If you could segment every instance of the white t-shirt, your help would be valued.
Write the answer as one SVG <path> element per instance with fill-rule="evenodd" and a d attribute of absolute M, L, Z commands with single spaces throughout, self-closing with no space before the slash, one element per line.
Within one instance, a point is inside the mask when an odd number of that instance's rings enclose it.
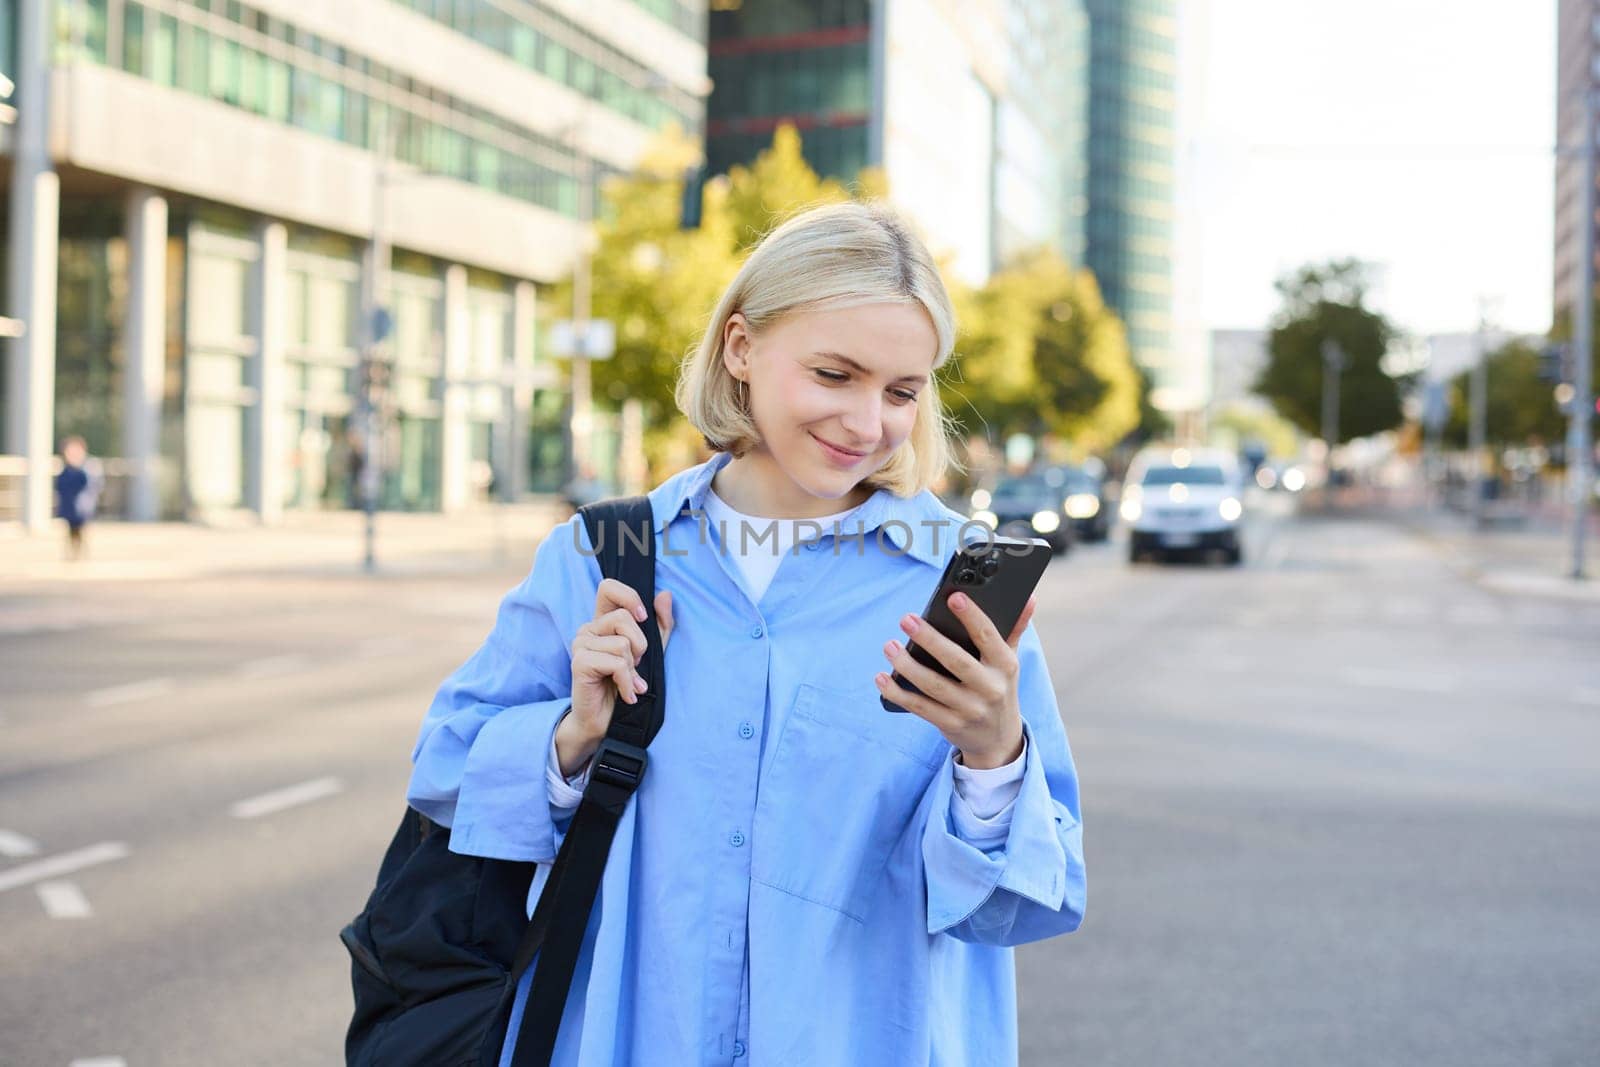
<path fill-rule="evenodd" d="M 809 520 L 770 519 L 744 514 L 733 509 L 712 490 L 706 493 L 704 508 L 708 525 L 716 531 L 724 555 L 733 560 L 742 583 L 752 602 L 758 602 L 770 585 L 781 562 L 801 539 L 817 539 L 819 530 L 831 532 L 836 522 L 846 529 L 845 519 L 859 509 L 855 508 Z M 954 765 L 955 783 L 951 812 L 956 834 L 977 848 L 995 848 L 1004 844 L 1009 830 L 1012 808 L 1023 778 L 1027 748 L 1014 761 L 999 768 L 972 769 L 959 762 Z M 547 760 L 546 777 L 551 805 L 568 811 L 578 806 L 588 779 L 589 766 L 570 779 L 561 775 L 553 740 Z"/>
<path fill-rule="evenodd" d="M 845 529 L 844 520 L 860 508 L 854 508 L 809 520 L 771 519 L 747 515 L 731 508 L 714 490 L 708 490 L 704 500 L 704 509 L 708 526 L 716 531 L 724 555 L 736 564 L 742 583 L 753 602 L 759 602 L 772 581 L 781 562 L 802 538 L 813 541 L 820 536 L 818 531 L 831 532 L 836 522 Z"/>

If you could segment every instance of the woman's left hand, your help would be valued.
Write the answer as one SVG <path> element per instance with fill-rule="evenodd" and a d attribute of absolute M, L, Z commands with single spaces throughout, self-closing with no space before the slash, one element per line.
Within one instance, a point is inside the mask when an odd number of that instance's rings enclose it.
<path fill-rule="evenodd" d="M 921 691 L 921 695 L 909 691 L 884 672 L 875 677 L 882 696 L 933 724 L 961 754 L 964 765 L 977 769 L 1002 767 L 1016 759 L 1024 746 L 1018 687 L 1019 665 L 1015 649 L 1034 612 L 1037 599 L 1031 596 L 1010 635 L 1003 639 L 989 617 L 962 592 L 952 594 L 947 603 L 965 627 L 980 655 L 977 659 L 915 614 L 903 617 L 901 627 L 910 638 L 954 674 L 952 679 L 916 661 L 899 641 L 889 641 L 883 650 L 893 669 Z"/>

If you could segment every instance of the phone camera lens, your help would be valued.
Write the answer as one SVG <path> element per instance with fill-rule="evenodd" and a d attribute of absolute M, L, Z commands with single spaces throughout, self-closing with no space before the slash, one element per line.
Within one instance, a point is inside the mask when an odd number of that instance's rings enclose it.
<path fill-rule="evenodd" d="M 980 569 L 983 577 L 986 578 L 992 577 L 999 570 L 999 561 L 994 558 L 989 558 L 983 562 Z"/>
<path fill-rule="evenodd" d="M 976 580 L 977 576 L 975 571 L 968 569 L 962 569 L 957 576 L 957 583 L 964 585 L 974 584 Z"/>

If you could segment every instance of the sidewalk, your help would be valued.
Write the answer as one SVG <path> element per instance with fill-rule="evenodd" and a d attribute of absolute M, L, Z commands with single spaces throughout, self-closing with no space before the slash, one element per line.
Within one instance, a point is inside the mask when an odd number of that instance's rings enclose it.
<path fill-rule="evenodd" d="M 1539 596 L 1600 603 L 1600 524 L 1591 520 L 1586 547 L 1587 579 L 1571 579 L 1571 529 L 1553 516 L 1533 515 L 1522 524 L 1492 523 L 1479 530 L 1470 516 L 1451 511 L 1416 507 L 1388 511 L 1389 515 L 1416 535 L 1433 545 L 1451 568 L 1488 589 L 1505 594 Z"/>
<path fill-rule="evenodd" d="M 170 522 L 142 524 L 108 521 L 91 524 L 86 531 L 87 558 L 74 562 L 64 559 L 65 533 L 57 524 L 44 534 L 27 535 L 15 527 L 0 526 L 0 594 L 26 587 L 64 583 L 176 579 L 224 575 L 279 574 L 306 576 L 358 576 L 363 574 L 365 516 L 357 511 L 288 512 L 280 526 L 264 527 L 247 518 L 213 524 Z M 412 574 L 529 567 L 536 545 L 567 513 L 565 506 L 552 496 L 515 504 L 485 505 L 458 514 L 380 513 L 376 516 L 375 556 L 378 574 Z"/>

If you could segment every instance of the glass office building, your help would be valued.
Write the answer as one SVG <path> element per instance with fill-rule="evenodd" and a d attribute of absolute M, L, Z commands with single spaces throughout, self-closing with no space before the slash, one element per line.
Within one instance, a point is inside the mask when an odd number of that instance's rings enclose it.
<path fill-rule="evenodd" d="M 1083 261 L 1096 274 L 1107 302 L 1126 322 L 1135 358 L 1151 373 L 1157 389 L 1177 383 L 1172 348 L 1173 258 L 1177 27 L 1175 0 L 1084 0 L 1088 18 L 1087 116 L 1088 122 L 1086 181 L 1082 196 Z"/>
<path fill-rule="evenodd" d="M 393 329 L 376 347 L 387 379 L 380 449 L 386 507 L 455 510 L 493 488 L 504 497 L 560 479 L 529 438 L 529 424 L 562 386 L 536 348 L 536 288 L 566 275 L 578 243 L 579 177 L 629 169 L 661 127 L 698 128 L 703 114 L 705 3 L 686 0 L 627 0 L 599 13 L 542 0 L 260 0 L 0 0 L 0 60 L 17 82 L 18 125 L 0 131 L 8 193 L 4 218 L 8 315 L 36 322 L 48 307 L 54 330 L 31 329 L 10 344 L 0 452 L 45 462 L 61 437 L 79 432 L 116 472 L 115 496 L 133 519 L 247 509 L 270 521 L 287 509 L 346 505 L 365 441 L 355 425 L 360 356 L 370 341 L 364 307 L 383 306 Z M 40 487 L 30 475 L 21 517 L 37 524 Z M 373 252 L 379 234 L 392 251 L 384 270 Z"/>
<path fill-rule="evenodd" d="M 867 165 L 883 168 L 893 201 L 917 222 L 937 253 L 949 257 L 957 274 L 978 283 L 1021 248 L 1060 241 L 1065 209 L 1061 191 L 1072 147 L 1070 82 L 1062 60 L 1070 46 L 1075 6 L 1054 0 L 999 0 L 950 6 L 931 0 L 743 0 L 712 6 L 708 50 L 713 89 L 708 112 L 707 153 L 714 171 L 753 161 L 782 122 L 799 130 L 807 159 L 820 173 L 849 182 Z"/>

